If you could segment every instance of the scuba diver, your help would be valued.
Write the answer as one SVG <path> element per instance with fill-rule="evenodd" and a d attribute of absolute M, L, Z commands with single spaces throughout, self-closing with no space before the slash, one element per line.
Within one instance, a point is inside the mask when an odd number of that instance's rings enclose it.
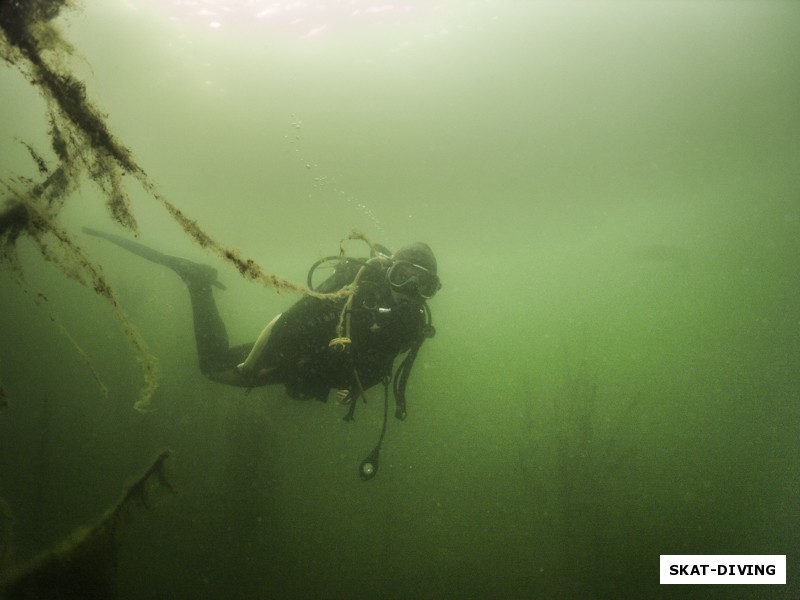
<path fill-rule="evenodd" d="M 377 472 L 379 452 L 387 426 L 389 385 L 394 389 L 396 419 L 405 420 L 407 413 L 405 389 L 414 362 L 423 342 L 435 334 L 427 301 L 441 289 L 435 256 L 427 244 L 417 242 L 403 247 L 393 253 L 378 244 L 372 246 L 370 258 L 328 257 L 313 263 L 308 275 L 308 287 L 312 291 L 269 322 L 255 342 L 231 347 L 213 295 L 212 287 L 225 288 L 217 279 L 217 271 L 210 266 L 161 253 L 139 243 L 111 234 L 84 227 L 84 233 L 105 239 L 148 260 L 169 267 L 179 275 L 189 290 L 200 371 L 218 383 L 248 388 L 282 383 L 291 398 L 327 401 L 331 389 L 337 390 L 339 402 L 350 405 L 345 420 L 352 420 L 358 398 L 365 399 L 364 392 L 379 383 L 384 385 L 384 422 L 378 444 L 358 468 L 362 480 L 371 479 Z M 320 266 L 333 264 L 334 273 L 314 288 L 313 275 Z M 404 352 L 404 357 L 395 371 L 394 360 Z"/>

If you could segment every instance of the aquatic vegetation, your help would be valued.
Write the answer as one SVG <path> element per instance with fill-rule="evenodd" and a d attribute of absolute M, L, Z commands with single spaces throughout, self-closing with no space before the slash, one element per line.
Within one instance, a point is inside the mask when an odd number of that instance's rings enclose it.
<path fill-rule="evenodd" d="M 23 282 L 22 270 L 16 254 L 16 243 L 23 235 L 33 241 L 44 259 L 54 264 L 67 276 L 92 289 L 107 301 L 142 366 L 145 383 L 135 406 L 146 409 L 157 386 L 156 365 L 144 342 L 126 316 L 99 266 L 87 256 L 71 235 L 58 224 L 59 213 L 70 196 L 78 187 L 81 175 L 86 175 L 102 190 L 112 218 L 126 229 L 136 232 L 136 226 L 122 182 L 124 173 L 136 173 L 141 181 L 148 183 L 144 172 L 134 161 L 130 151 L 117 141 L 106 126 L 102 114 L 88 99 L 85 85 L 66 70 L 66 58 L 73 54 L 72 47 L 61 36 L 53 21 L 68 4 L 62 0 L 33 0 L 24 2 L 11 1 L 0 4 L 0 54 L 8 64 L 16 66 L 39 91 L 47 104 L 50 142 L 59 165 L 49 173 L 45 160 L 30 145 L 24 142 L 40 173 L 47 176 L 41 183 L 19 178 L 3 177 L 0 181 L 8 193 L 7 203 L 0 215 L 0 263 L 15 274 L 18 282 Z"/>
<path fill-rule="evenodd" d="M 0 581 L 0 592 L 10 600 L 22 598 L 116 598 L 117 553 L 116 548 L 117 540 L 123 525 L 128 523 L 133 507 L 150 508 L 149 491 L 154 484 L 173 493 L 176 491 L 167 477 L 164 463 L 170 455 L 170 451 L 163 451 L 153 461 L 148 468 L 127 487 L 119 501 L 105 513 L 96 524 L 78 529 L 68 538 L 42 554 L 22 564 L 7 570 Z M 4 517 L 4 503 L 0 500 L 0 522 Z M 4 552 L 3 539 L 0 536 L 0 552 Z"/>
<path fill-rule="evenodd" d="M 567 364 L 561 384 L 550 394 L 538 395 L 527 385 L 518 452 L 520 483 L 528 502 L 529 518 L 537 522 L 540 535 L 552 540 L 554 560 L 558 565 L 568 565 L 568 576 L 576 596 L 599 597 L 609 595 L 603 586 L 612 567 L 598 559 L 620 546 L 615 540 L 626 521 L 624 503 L 629 481 L 628 471 L 634 468 L 637 448 L 630 433 L 636 430 L 635 416 L 641 401 L 641 396 L 617 398 L 611 403 L 601 392 L 598 380 L 584 360 L 575 368 Z"/>
<path fill-rule="evenodd" d="M 65 229 L 58 226 L 53 218 L 41 211 L 36 200 L 42 196 L 37 194 L 36 186 L 28 192 L 19 192 L 5 180 L 6 188 L 13 192 L 11 207 L 0 216 L 0 263 L 13 273 L 20 284 L 25 283 L 22 270 L 16 258 L 15 245 L 19 236 L 25 233 L 35 244 L 43 258 L 57 266 L 66 276 L 90 288 L 106 300 L 140 363 L 144 374 L 145 384 L 135 405 L 138 410 L 146 410 L 157 386 L 157 372 L 155 360 L 150 354 L 144 341 L 126 316 L 112 288 L 103 275 L 100 266 L 90 259 Z M 60 329 L 68 338 L 85 362 L 105 394 L 106 389 L 88 358 L 65 328 L 59 324 Z M 41 293 L 35 295 L 39 304 L 47 298 Z M 51 315 L 50 320 L 58 324 L 57 319 Z"/>
<path fill-rule="evenodd" d="M 47 160 L 29 143 L 22 140 L 43 179 L 39 182 L 11 175 L 0 175 L 0 185 L 7 191 L 6 204 L 0 210 L 0 263 L 23 285 L 24 279 L 15 244 L 24 236 L 33 241 L 43 259 L 56 265 L 66 276 L 79 282 L 106 300 L 141 366 L 145 383 L 134 406 L 140 410 L 147 410 L 158 384 L 156 363 L 144 341 L 128 319 L 100 266 L 85 253 L 72 235 L 59 224 L 59 215 L 65 204 L 78 189 L 82 178 L 92 182 L 101 192 L 111 220 L 135 236 L 139 228 L 126 191 L 125 179 L 133 179 L 154 199 L 194 242 L 232 264 L 243 277 L 277 290 L 329 297 L 269 273 L 253 260 L 215 240 L 194 220 L 160 193 L 132 152 L 111 131 L 102 112 L 90 99 L 86 85 L 68 69 L 68 59 L 76 54 L 71 44 L 63 38 L 55 22 L 56 18 L 73 4 L 68 0 L 6 0 L 0 4 L 0 54 L 6 63 L 17 68 L 46 102 L 49 141 L 57 166 L 49 170 Z M 352 289 L 343 289 L 334 296 L 352 294 Z M 348 239 L 367 239 L 355 232 Z"/>
<path fill-rule="evenodd" d="M 631 418 L 642 400 L 640 395 L 620 404 L 616 420 L 612 422 L 601 414 L 603 403 L 598 392 L 597 381 L 584 360 L 576 369 L 568 366 L 560 386 L 546 400 L 529 391 L 525 394 L 529 400 L 523 408 L 523 436 L 519 454 L 520 469 L 524 478 L 532 483 L 538 494 L 552 497 L 568 521 L 582 513 L 582 503 L 595 501 L 601 480 L 618 471 L 633 455 L 634 449 L 626 440 L 625 431 L 632 426 Z M 550 470 L 534 469 L 533 464 L 541 465 L 545 458 Z M 539 413 L 549 406 L 549 415 L 545 417 Z M 542 426 L 551 429 L 546 435 L 541 432 Z"/>

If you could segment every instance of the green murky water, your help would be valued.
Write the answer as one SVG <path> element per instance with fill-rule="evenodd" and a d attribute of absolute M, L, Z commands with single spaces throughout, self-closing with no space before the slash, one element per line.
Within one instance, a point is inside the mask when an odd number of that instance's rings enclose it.
<path fill-rule="evenodd" d="M 0 493 L 12 511 L 15 556 L 28 558 L 94 518 L 117 499 L 123 484 L 165 446 L 174 450 L 170 468 L 179 492 L 138 513 L 118 540 L 121 598 L 749 598 L 798 596 L 800 532 L 800 288 L 797 275 L 800 256 L 800 7 L 794 2 L 245 2 L 87 1 L 58 22 L 80 55 L 68 63 L 161 192 L 220 240 L 254 258 L 270 271 L 301 283 L 314 259 L 337 251 L 339 240 L 355 227 L 392 248 L 423 239 L 436 251 L 444 288 L 430 303 L 438 334 L 424 346 L 408 387 L 409 420 L 389 423 L 379 477 L 364 485 L 356 468 L 377 440 L 383 411 L 378 389 L 349 425 L 340 405 L 291 401 L 279 387 L 245 393 L 206 381 L 197 371 L 188 295 L 175 275 L 79 233 L 82 225 L 114 231 L 98 193 L 87 181 L 69 201 L 60 222 L 100 264 L 159 363 L 161 377 L 153 414 L 132 411 L 142 380 L 133 356 L 104 302 L 54 269 L 23 241 L 19 248 L 29 287 L 27 292 L 0 272 L 0 373 L 9 401 L 0 412 Z M 144 244 L 215 265 L 229 290 L 216 294 L 233 342 L 251 341 L 271 317 L 297 299 L 242 281 L 234 270 L 199 250 L 132 179 L 128 186 Z M 788 577 L 785 588 L 658 586 L 659 554 L 787 554 Z M 0 68 L 0 150 L 2 177 L 37 175 L 24 141 L 50 160 L 44 102 L 16 70 Z M 49 317 L 52 312 L 82 348 L 111 392 L 104 398 L 83 359 Z M 43 307 L 32 302 L 37 291 L 49 298 Z"/>

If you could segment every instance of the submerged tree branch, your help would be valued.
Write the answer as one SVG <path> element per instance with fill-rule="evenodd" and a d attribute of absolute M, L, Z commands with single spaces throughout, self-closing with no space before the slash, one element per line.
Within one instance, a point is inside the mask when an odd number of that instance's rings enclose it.
<path fill-rule="evenodd" d="M 26 599 L 85 598 L 112 600 L 117 597 L 117 539 L 134 506 L 149 508 L 149 491 L 152 482 L 174 494 L 176 490 L 167 477 L 164 463 L 171 453 L 166 449 L 158 455 L 146 470 L 127 487 L 119 501 L 94 525 L 77 529 L 71 536 L 44 553 L 10 570 L 0 584 L 0 595 L 9 600 Z"/>

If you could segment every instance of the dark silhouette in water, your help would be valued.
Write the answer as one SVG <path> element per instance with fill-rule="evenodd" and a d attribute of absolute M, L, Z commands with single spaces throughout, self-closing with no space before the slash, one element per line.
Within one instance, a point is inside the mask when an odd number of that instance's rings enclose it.
<path fill-rule="evenodd" d="M 619 550 L 612 545 L 617 534 L 615 529 L 624 518 L 616 501 L 626 484 L 627 470 L 633 466 L 638 450 L 627 433 L 636 429 L 636 419 L 643 397 L 638 394 L 630 398 L 611 397 L 600 390 L 598 379 L 586 359 L 581 359 L 575 367 L 567 360 L 562 383 L 547 396 L 535 392 L 527 376 L 523 376 L 525 400 L 522 415 L 522 435 L 518 448 L 518 462 L 522 485 L 529 496 L 534 518 L 540 519 L 542 536 L 549 535 L 560 541 L 552 556 L 554 573 L 566 567 L 568 573 L 558 591 L 569 590 L 568 596 L 578 598 L 596 598 L 615 597 L 614 580 L 620 575 L 604 556 Z"/>
<path fill-rule="evenodd" d="M 42 554 L 20 565 L 11 568 L 0 581 L 0 596 L 5 600 L 20 600 L 25 599 L 46 600 L 90 598 L 94 600 L 112 600 L 118 597 L 116 576 L 117 572 L 116 541 L 122 526 L 129 521 L 130 512 L 133 505 L 148 508 L 148 484 L 154 478 L 159 487 L 175 492 L 166 475 L 164 463 L 170 455 L 170 451 L 163 451 L 154 460 L 144 473 L 129 485 L 118 502 L 93 526 L 79 528 L 68 538 Z"/>

